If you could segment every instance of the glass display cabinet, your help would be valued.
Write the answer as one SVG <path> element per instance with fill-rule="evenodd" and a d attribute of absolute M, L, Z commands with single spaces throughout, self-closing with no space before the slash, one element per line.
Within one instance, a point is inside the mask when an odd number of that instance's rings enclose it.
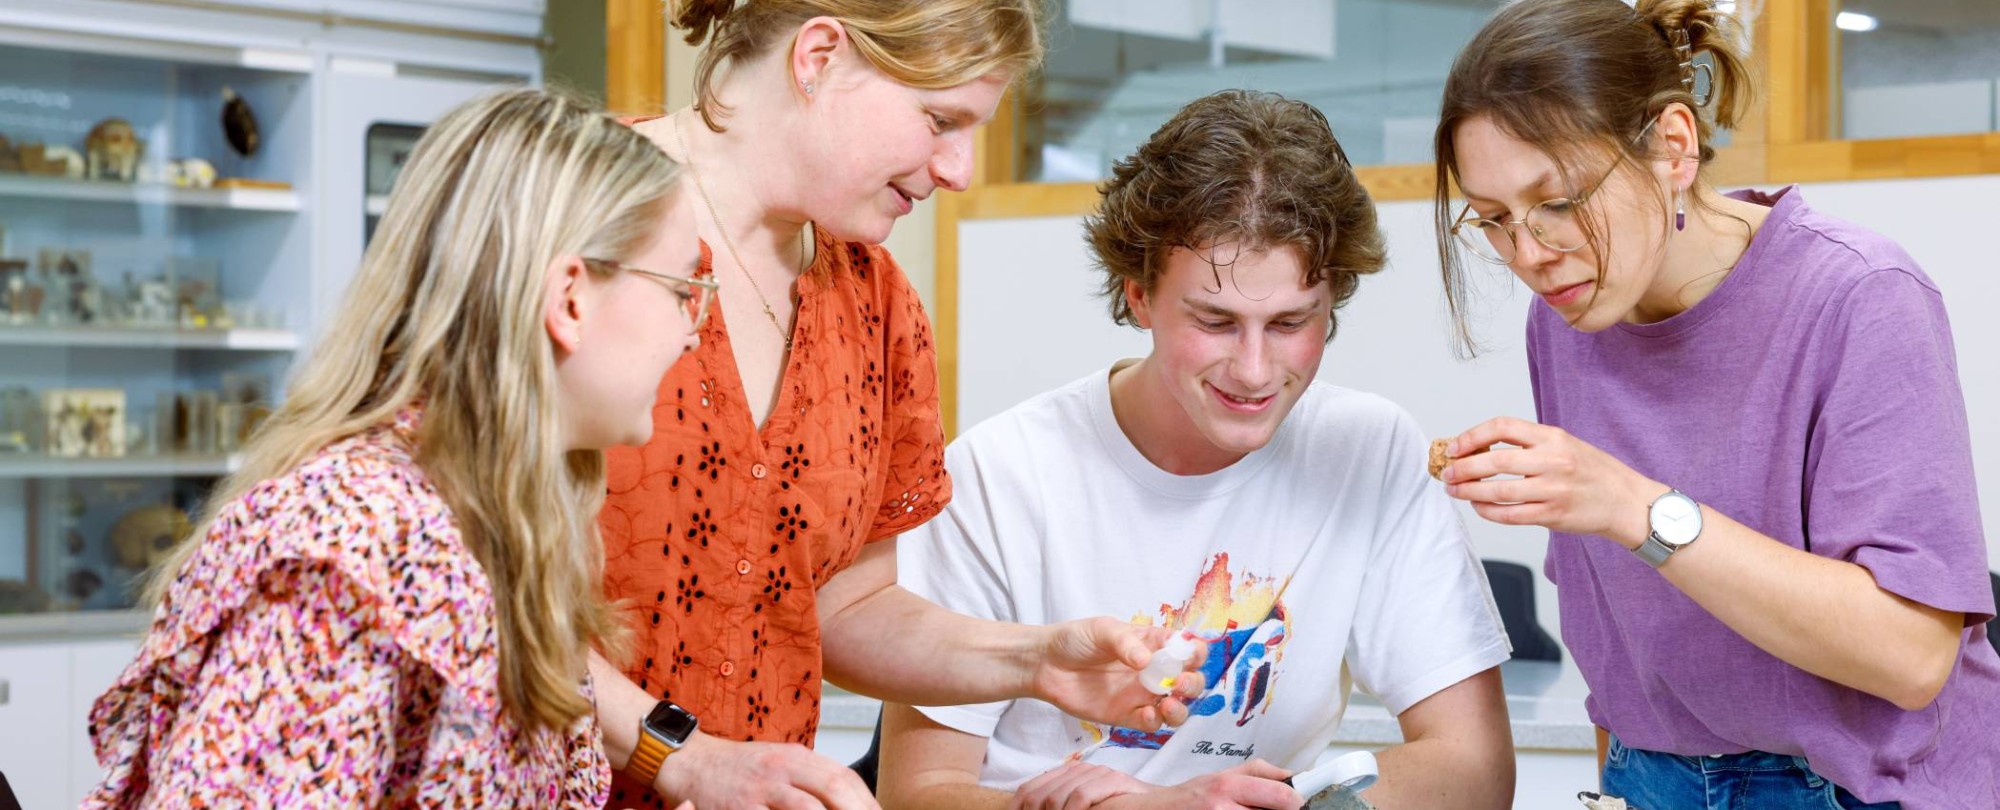
<path fill-rule="evenodd" d="M 221 61 L 0 45 L 0 130 L 0 616 L 131 608 L 139 575 L 183 534 L 206 489 L 234 465 L 234 453 L 271 409 L 300 339 L 292 327 L 307 313 L 312 232 L 308 212 L 313 104 L 310 58 Z"/>
<path fill-rule="evenodd" d="M 0 767 L 24 807 L 74 807 L 101 776 L 86 732 L 89 706 L 131 660 L 149 616 L 135 607 L 147 568 L 186 535 L 216 480 L 238 467 L 244 442 L 283 398 L 290 369 L 312 346 L 352 276 L 397 175 L 420 131 L 449 108 L 497 84 L 539 81 L 541 0 L 221 0 L 199 3 L 0 0 L 0 731 Z"/>

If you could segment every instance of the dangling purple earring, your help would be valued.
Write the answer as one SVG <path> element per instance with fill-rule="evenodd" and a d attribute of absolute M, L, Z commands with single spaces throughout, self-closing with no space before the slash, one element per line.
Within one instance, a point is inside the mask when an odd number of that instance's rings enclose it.
<path fill-rule="evenodd" d="M 1684 231 L 1686 222 L 1684 199 L 1681 194 L 1677 194 L 1677 208 L 1675 216 L 1675 227 L 1676 231 Z"/>

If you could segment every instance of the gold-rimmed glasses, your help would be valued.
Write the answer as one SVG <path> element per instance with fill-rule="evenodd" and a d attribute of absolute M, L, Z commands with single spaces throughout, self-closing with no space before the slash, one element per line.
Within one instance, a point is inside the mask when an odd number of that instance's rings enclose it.
<path fill-rule="evenodd" d="M 1461 245 L 1484 261 L 1496 264 L 1509 264 L 1515 258 L 1518 236 L 1514 228 L 1523 227 L 1537 242 L 1559 253 L 1571 253 L 1583 248 L 1589 241 L 1579 220 L 1580 208 L 1589 201 L 1625 160 L 1625 154 L 1621 151 L 1616 162 L 1586 191 L 1573 197 L 1561 197 L 1545 200 L 1531 207 L 1525 216 L 1512 220 L 1495 220 L 1478 217 L 1470 205 L 1466 205 L 1451 229 L 1451 234 Z M 1655 121 L 1649 121 L 1633 142 L 1642 143 Z"/>
<path fill-rule="evenodd" d="M 1529 235 L 1546 247 L 1560 253 L 1571 253 L 1583 248 L 1588 240 L 1579 219 L 1579 210 L 1615 171 L 1616 165 L 1587 190 L 1575 197 L 1561 197 L 1545 200 L 1531 207 L 1525 216 L 1512 220 L 1495 220 L 1478 217 L 1468 204 L 1450 231 L 1460 244 L 1482 260 L 1496 264 L 1510 264 L 1516 254 L 1516 227 L 1525 227 Z"/>
<path fill-rule="evenodd" d="M 694 330 L 700 330 L 704 325 L 719 286 L 718 282 L 712 279 L 679 276 L 636 268 L 615 260 L 586 258 L 585 262 L 608 270 L 633 273 L 655 280 L 665 286 L 680 300 Z"/>

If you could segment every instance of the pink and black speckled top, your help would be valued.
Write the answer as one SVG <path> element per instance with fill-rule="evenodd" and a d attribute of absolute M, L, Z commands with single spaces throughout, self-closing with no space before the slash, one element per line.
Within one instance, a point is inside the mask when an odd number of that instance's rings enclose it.
<path fill-rule="evenodd" d="M 611 779 L 596 720 L 587 716 L 568 732 L 525 731 L 502 711 L 496 622 L 490 584 L 456 528 L 448 507 L 410 456 L 419 413 L 412 409 L 390 424 L 332 445 L 291 471 L 260 485 L 224 510 L 172 585 L 134 661 L 95 704 L 90 719 L 96 757 L 108 772 L 83 807 L 603 807 Z"/>

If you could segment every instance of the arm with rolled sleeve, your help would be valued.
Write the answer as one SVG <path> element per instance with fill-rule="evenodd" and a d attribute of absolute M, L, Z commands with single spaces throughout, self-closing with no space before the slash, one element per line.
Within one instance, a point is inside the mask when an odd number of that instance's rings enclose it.
<path fill-rule="evenodd" d="M 1883 590 L 1947 612 L 1962 613 L 1965 627 L 1992 619 L 1994 611 L 1973 471 L 1969 427 L 1948 323 L 1938 293 L 1908 274 L 1888 269 L 1865 276 L 1848 295 L 1835 326 L 1839 365 L 1824 396 L 1807 454 L 1808 476 L 1806 531 L 1813 553 L 1866 567 Z"/>
<path fill-rule="evenodd" d="M 1385 483 L 1383 510 L 1345 661 L 1358 684 L 1379 698 L 1400 723 L 1406 742 L 1379 753 L 1381 779 L 1367 794 L 1370 802 L 1385 810 L 1434 807 L 1505 808 L 1513 799 L 1514 754 L 1498 666 L 1510 656 L 1506 636 L 1469 538 L 1450 501 L 1427 476 L 1423 433 L 1406 415 L 1396 425 Z"/>
<path fill-rule="evenodd" d="M 1895 268 L 1866 273 L 1831 307 L 1821 362 L 1827 364 L 1806 457 L 1805 552 L 1774 539 L 1705 506 L 1702 537 L 1675 555 L 1659 572 L 1701 606 L 1755 645 L 1800 669 L 1912 710 L 1924 709 L 1938 696 L 1957 664 L 1965 628 L 1994 616 L 1972 469 L 1969 430 L 1941 296 L 1918 277 Z"/>

